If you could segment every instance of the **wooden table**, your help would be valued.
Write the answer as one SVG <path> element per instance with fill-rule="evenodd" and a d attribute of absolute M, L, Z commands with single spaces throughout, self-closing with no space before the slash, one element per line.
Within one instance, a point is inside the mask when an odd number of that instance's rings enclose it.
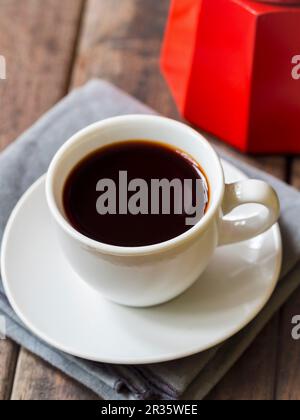
<path fill-rule="evenodd" d="M 0 0 L 0 55 L 6 56 L 8 80 L 0 82 L 0 145 L 3 149 L 70 90 L 93 77 L 105 78 L 146 103 L 166 116 L 179 118 L 165 83 L 159 72 L 158 60 L 163 32 L 170 0 Z M 300 342 L 291 340 L 291 318 L 300 311 L 300 292 L 297 292 L 268 325 L 240 360 L 210 394 L 208 399 L 300 399 Z M 97 399 L 94 394 L 76 383 L 11 341 L 0 341 L 0 399 Z M 252 159 L 254 164 L 298 187 L 300 186 L 300 162 L 297 158 L 268 156 Z M 231 154 L 239 154 L 231 150 Z"/>

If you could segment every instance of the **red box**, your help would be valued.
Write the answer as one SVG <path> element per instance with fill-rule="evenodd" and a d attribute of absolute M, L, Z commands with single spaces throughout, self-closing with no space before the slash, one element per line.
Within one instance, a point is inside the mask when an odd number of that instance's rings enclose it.
<path fill-rule="evenodd" d="M 167 27 L 161 59 L 161 66 L 182 115 L 190 122 L 218 136 L 231 145 L 245 152 L 260 153 L 300 153 L 300 49 L 300 13 L 299 0 L 291 0 L 280 5 L 246 0 L 173 0 Z"/>

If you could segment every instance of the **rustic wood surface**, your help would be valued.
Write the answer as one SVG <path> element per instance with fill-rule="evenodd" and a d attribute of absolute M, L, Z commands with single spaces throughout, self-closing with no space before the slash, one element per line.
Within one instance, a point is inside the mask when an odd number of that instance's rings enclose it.
<path fill-rule="evenodd" d="M 11 142 L 40 115 L 48 109 L 68 91 L 93 77 L 106 78 L 163 114 L 175 118 L 179 118 L 173 101 L 159 70 L 159 52 L 170 0 L 86 0 L 21 0 L 0 0 L 0 54 L 6 56 L 8 65 L 8 80 L 0 84 L 1 111 L 0 116 L 0 144 L 2 148 Z M 207 399 L 300 399 L 300 346 L 290 336 L 292 316 L 297 313 L 300 302 L 300 293 L 296 293 L 277 316 L 273 319 L 238 362 L 210 394 Z M 8 340 L 0 342 L 0 399 L 26 400 L 31 399 L 97 399 L 94 394 L 48 365 L 35 356 Z M 284 157 L 247 158 L 221 144 L 231 153 L 260 167 L 282 179 L 289 180 L 296 186 L 300 188 L 300 163 Z M 220 143 L 209 135 L 212 144 Z"/>
<path fill-rule="evenodd" d="M 300 290 L 297 290 L 281 310 L 280 327 L 280 332 L 278 346 L 278 356 L 276 389 L 275 398 L 281 400 L 300 400 L 300 343 L 292 339 L 291 334 L 291 323 L 292 317 L 299 314 L 300 302 Z M 292 185 L 299 189 L 300 189 L 300 158 L 295 158 L 292 164 L 292 169 L 290 175 L 290 181 Z"/>
<path fill-rule="evenodd" d="M 98 399 L 98 397 L 92 394 L 88 389 L 67 377 L 63 374 L 50 366 L 27 351 L 23 349 L 19 357 L 15 373 L 15 381 L 14 381 L 10 396 L 12 400 L 89 400 Z"/>
<path fill-rule="evenodd" d="M 73 61 L 78 35 L 78 29 L 82 13 L 82 0 L 43 0 L 42 6 L 40 0 L 0 0 L 0 54 L 6 57 L 7 65 L 7 80 L 0 83 L 0 104 L 1 108 L 0 117 L 0 147 L 3 148 L 14 140 L 21 132 L 27 128 L 40 116 L 66 94 L 70 79 L 70 73 Z M 0 399 L 5 399 L 10 397 L 13 384 L 15 368 L 19 351 L 18 346 L 8 341 L 0 341 Z M 27 388 L 26 382 L 23 388 Z"/>

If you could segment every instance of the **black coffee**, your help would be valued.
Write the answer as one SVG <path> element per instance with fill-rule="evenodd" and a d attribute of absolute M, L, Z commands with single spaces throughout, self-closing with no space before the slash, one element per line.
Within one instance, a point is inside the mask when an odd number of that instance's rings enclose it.
<path fill-rule="evenodd" d="M 82 234 L 94 240 L 108 244 L 127 247 L 144 246 L 160 243 L 178 236 L 190 229 L 204 214 L 208 205 L 209 190 L 206 177 L 198 164 L 191 158 L 181 151 L 160 143 L 133 140 L 115 144 L 100 149 L 87 156 L 73 169 L 66 182 L 63 194 L 63 202 L 66 215 L 73 227 Z"/>

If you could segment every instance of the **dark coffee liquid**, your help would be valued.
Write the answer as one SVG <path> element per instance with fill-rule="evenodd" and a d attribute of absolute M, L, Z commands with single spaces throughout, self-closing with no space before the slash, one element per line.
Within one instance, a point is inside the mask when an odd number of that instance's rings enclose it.
<path fill-rule="evenodd" d="M 201 205 L 197 206 L 199 219 L 203 216 L 208 205 L 208 186 L 205 175 L 197 163 L 181 151 L 159 143 L 134 140 L 111 145 L 98 150 L 84 158 L 73 170 L 66 181 L 63 194 L 63 202 L 66 215 L 73 227 L 82 234 L 99 242 L 119 246 L 130 247 L 151 245 L 163 242 L 178 236 L 190 229 L 193 226 L 187 224 L 187 215 L 184 205 L 184 196 L 178 196 L 175 202 L 175 190 L 171 189 L 169 214 L 161 214 L 167 210 L 163 206 L 162 194 L 160 189 L 159 214 L 153 214 L 152 205 L 155 199 L 151 191 L 152 180 L 180 180 L 184 186 L 184 180 L 192 180 L 193 186 L 191 191 L 192 201 L 195 205 L 197 188 L 199 193 L 199 180 L 201 185 L 200 191 Z M 127 182 L 137 179 L 145 180 L 149 188 L 145 198 L 145 187 L 143 196 L 146 200 L 138 199 L 134 200 L 135 208 L 140 208 L 139 214 L 126 213 L 124 205 L 124 190 L 121 198 L 120 194 L 120 171 L 122 171 L 122 185 L 125 185 L 124 174 L 127 170 Z M 104 193 L 109 196 L 110 214 L 99 213 L 98 200 L 101 195 L 101 204 L 108 204 L 108 199 L 104 201 Z M 99 181 L 106 179 L 112 180 L 116 186 L 116 190 L 105 188 L 99 191 Z M 140 189 L 127 191 L 127 197 L 129 201 Z M 183 212 L 179 214 L 178 204 L 181 204 Z M 158 210 L 156 201 L 156 212 Z"/>

